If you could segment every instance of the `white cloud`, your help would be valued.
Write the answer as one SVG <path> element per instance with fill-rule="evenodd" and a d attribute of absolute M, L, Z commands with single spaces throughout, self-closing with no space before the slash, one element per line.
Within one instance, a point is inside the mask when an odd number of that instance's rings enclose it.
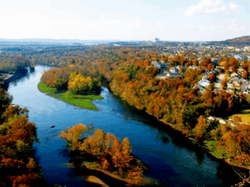
<path fill-rule="evenodd" d="M 142 11 L 141 14 L 143 16 L 147 15 L 149 13 L 146 11 Z"/>
<path fill-rule="evenodd" d="M 184 13 L 184 15 L 189 16 L 197 15 L 202 14 L 209 14 L 224 13 L 228 13 L 233 11 L 237 11 L 238 7 L 238 5 L 232 2 L 228 4 L 228 5 L 223 2 L 223 0 L 201 0 L 198 4 L 190 6 L 187 9 Z"/>

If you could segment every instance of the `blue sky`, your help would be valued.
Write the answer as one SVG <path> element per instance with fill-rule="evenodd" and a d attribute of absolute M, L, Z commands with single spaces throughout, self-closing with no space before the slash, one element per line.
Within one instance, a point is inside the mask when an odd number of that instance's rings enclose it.
<path fill-rule="evenodd" d="M 250 1 L 242 0 L 233 1 L 229 0 L 130 0 L 48 0 L 0 0 L 0 22 L 1 26 L 0 33 L 0 38 L 41 38 L 64 39 L 103 40 L 151 40 L 155 37 L 169 41 L 200 41 L 223 40 L 240 36 L 250 35 Z"/>

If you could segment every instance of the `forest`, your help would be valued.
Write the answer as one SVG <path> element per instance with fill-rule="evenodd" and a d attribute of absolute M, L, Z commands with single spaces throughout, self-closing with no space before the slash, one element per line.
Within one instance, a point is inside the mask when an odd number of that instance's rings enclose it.
<path fill-rule="evenodd" d="M 35 64 L 51 65 L 56 67 L 44 73 L 42 80 L 47 86 L 58 89 L 69 89 L 73 92 L 81 94 L 85 94 L 101 84 L 108 87 L 113 93 L 138 109 L 146 112 L 166 124 L 183 133 L 183 135 L 189 138 L 206 149 L 216 157 L 224 160 L 230 164 L 239 167 L 249 169 L 250 163 L 250 125 L 238 122 L 235 126 L 228 124 L 223 124 L 216 120 L 208 121 L 207 117 L 212 116 L 227 118 L 231 115 L 240 111 L 243 106 L 249 106 L 249 98 L 241 92 L 230 93 L 223 89 L 218 91 L 211 85 L 201 92 L 195 85 L 201 79 L 204 72 L 209 71 L 216 66 L 212 63 L 211 59 L 206 56 L 199 59 L 190 51 L 180 55 L 161 54 L 159 48 L 153 46 L 149 47 L 135 46 L 116 47 L 108 45 L 101 46 L 84 46 L 71 48 L 70 50 L 66 48 L 58 48 L 55 50 L 49 50 L 42 53 L 27 54 L 22 57 Z M 150 63 L 153 61 L 160 61 L 169 64 L 168 68 L 178 66 L 182 67 L 183 76 L 174 78 L 156 79 L 156 76 L 159 70 Z M 222 56 L 219 63 L 222 71 L 226 74 L 230 74 L 229 69 L 234 73 L 241 65 L 247 73 L 244 74 L 245 79 L 249 79 L 248 75 L 250 64 L 248 60 L 240 62 L 233 58 Z M 212 83 L 217 79 L 216 74 L 210 74 L 209 79 Z M 220 83 L 225 87 L 225 80 Z M 187 68 L 191 66 L 195 66 L 198 68 Z"/>
<path fill-rule="evenodd" d="M 1 123 L 0 128 L 0 186 L 7 187 L 11 186 L 15 187 L 20 186 L 26 187 L 39 186 L 46 186 L 47 184 L 42 175 L 42 170 L 33 157 L 33 143 L 38 141 L 36 134 L 36 127 L 34 123 L 28 121 L 28 110 L 25 108 L 20 108 L 19 106 L 15 106 L 11 105 L 12 99 L 4 89 L 0 89 L 0 100 L 1 104 L 0 113 L 0 119 Z"/>
<path fill-rule="evenodd" d="M 113 93 L 138 109 L 142 110 L 155 117 L 159 120 L 182 132 L 186 136 L 194 140 L 199 144 L 205 146 L 214 156 L 228 160 L 238 166 L 249 167 L 250 161 L 249 151 L 250 147 L 248 134 L 250 133 L 249 125 L 240 123 L 236 126 L 232 126 L 227 124 L 221 124 L 217 121 L 209 121 L 205 119 L 209 116 L 216 116 L 225 118 L 240 110 L 242 105 L 248 104 L 246 95 L 229 93 L 224 90 L 217 91 L 211 86 L 201 92 L 195 85 L 201 78 L 202 73 L 214 66 L 209 58 L 205 57 L 198 63 L 197 59 L 191 55 L 187 59 L 182 55 L 169 56 L 165 55 L 158 55 L 157 50 L 142 49 L 135 47 L 129 47 L 95 46 L 93 47 L 88 47 L 84 50 L 78 51 L 72 51 L 71 56 L 63 57 L 59 60 L 54 62 L 59 68 L 54 70 L 60 73 L 54 78 L 51 74 L 47 76 L 48 72 L 43 75 L 47 79 L 57 84 L 56 87 L 64 86 L 69 80 L 69 74 L 76 69 L 85 76 L 89 76 L 98 80 L 109 87 Z M 169 63 L 169 67 L 179 66 L 188 67 L 194 65 L 200 67 L 196 69 L 189 68 L 185 70 L 182 78 L 168 78 L 161 80 L 155 78 L 158 71 L 157 67 L 150 65 L 153 60 L 159 60 Z M 232 58 L 222 57 L 220 63 L 224 64 L 223 72 L 230 68 L 234 71 L 238 68 L 239 64 L 236 60 Z M 244 66 L 247 70 L 249 66 L 249 61 L 244 61 Z M 212 74 L 209 78 L 212 81 L 217 78 Z"/>

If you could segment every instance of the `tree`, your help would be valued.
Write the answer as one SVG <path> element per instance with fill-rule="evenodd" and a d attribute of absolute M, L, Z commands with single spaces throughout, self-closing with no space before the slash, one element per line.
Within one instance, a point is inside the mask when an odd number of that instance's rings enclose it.
<path fill-rule="evenodd" d="M 221 81 L 221 85 L 222 89 L 225 89 L 227 85 L 227 78 L 225 78 Z"/>
<path fill-rule="evenodd" d="M 63 131 L 60 133 L 60 137 L 67 140 L 71 149 L 72 150 L 76 150 L 78 147 L 79 140 L 82 135 L 83 137 L 83 133 L 87 131 L 87 129 L 86 125 L 85 125 L 81 123 L 78 124 L 72 127 L 67 129 L 67 131 Z"/>
<path fill-rule="evenodd" d="M 241 122 L 241 117 L 239 116 L 233 116 L 233 120 L 236 122 Z"/>
<path fill-rule="evenodd" d="M 11 104 L 12 100 L 12 98 L 4 89 L 0 88 L 0 104 L 1 102 L 0 107 L 0 122 L 1 124 L 4 120 L 2 117 L 3 114 L 6 108 Z"/>
<path fill-rule="evenodd" d="M 205 116 L 201 115 L 200 116 L 197 121 L 198 121 L 198 122 L 195 128 L 195 138 L 197 141 L 201 140 L 201 139 L 205 133 L 208 126 L 207 125 Z"/>
<path fill-rule="evenodd" d="M 236 72 L 237 70 L 237 65 L 233 65 L 232 68 L 232 72 Z"/>
<path fill-rule="evenodd" d="M 215 73 L 211 73 L 210 72 L 209 77 L 210 82 L 215 82 L 216 80 L 216 74 Z"/>
<path fill-rule="evenodd" d="M 68 83 L 68 89 L 69 89 L 75 94 L 84 94 L 89 93 L 92 89 L 94 85 L 93 84 L 93 80 L 88 76 L 89 77 L 84 77 L 81 73 L 75 72 L 74 72 L 70 74 L 70 77 Z"/>
<path fill-rule="evenodd" d="M 237 62 L 238 62 L 236 58 L 232 57 L 229 59 L 229 65 L 232 66 L 237 66 Z"/>
<path fill-rule="evenodd" d="M 211 63 L 207 65 L 207 69 L 209 72 L 212 68 L 213 67 Z"/>
<path fill-rule="evenodd" d="M 192 62 L 193 65 L 196 66 L 198 65 L 198 60 L 196 59 L 195 58 Z"/>
<path fill-rule="evenodd" d="M 229 64 L 226 60 L 226 62 L 224 62 L 224 69 L 225 71 L 229 69 Z"/>
<path fill-rule="evenodd" d="M 242 78 L 247 79 L 248 79 L 248 73 L 249 72 L 245 71 L 242 73 Z"/>
<path fill-rule="evenodd" d="M 122 142 L 122 150 L 123 160 L 124 158 L 123 162 L 125 163 L 126 167 L 129 167 L 129 164 L 131 160 L 132 147 L 130 146 L 130 142 L 128 138 L 126 137 L 125 137 Z"/>

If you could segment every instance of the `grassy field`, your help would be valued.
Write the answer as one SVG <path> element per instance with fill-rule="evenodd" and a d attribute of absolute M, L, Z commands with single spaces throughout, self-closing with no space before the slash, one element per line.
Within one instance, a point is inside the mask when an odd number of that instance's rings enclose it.
<path fill-rule="evenodd" d="M 216 142 L 214 141 L 208 141 L 208 140 L 204 142 L 205 144 L 205 145 L 209 151 L 209 153 L 216 157 L 217 158 L 221 159 L 224 158 L 226 157 L 222 154 L 226 152 L 225 147 L 223 147 L 220 149 L 217 148 L 218 146 Z"/>
<path fill-rule="evenodd" d="M 233 119 L 235 115 L 236 116 L 237 116 L 241 118 L 241 122 L 250 123 L 250 114 L 235 114 L 231 116 L 232 117 L 229 117 Z"/>
<path fill-rule="evenodd" d="M 51 88 L 45 85 L 46 84 L 41 81 L 38 86 L 38 87 L 41 92 L 50 93 L 57 91 L 56 90 L 55 88 Z"/>
<path fill-rule="evenodd" d="M 103 99 L 101 96 L 97 95 L 74 95 L 72 92 L 68 91 L 60 93 L 55 93 L 56 89 L 55 88 L 51 88 L 47 86 L 41 81 L 38 86 L 38 88 L 40 91 L 45 93 L 52 97 L 57 98 L 67 103 L 80 107 L 84 109 L 94 110 L 98 110 L 98 108 L 93 104 L 93 100 L 99 100 Z"/>
<path fill-rule="evenodd" d="M 249 105 L 244 106 L 245 109 L 241 110 L 238 114 L 235 114 L 229 117 L 231 119 L 235 118 L 233 117 L 236 116 L 237 116 L 241 118 L 241 122 L 250 123 L 250 111 L 249 107 L 250 107 Z"/>

